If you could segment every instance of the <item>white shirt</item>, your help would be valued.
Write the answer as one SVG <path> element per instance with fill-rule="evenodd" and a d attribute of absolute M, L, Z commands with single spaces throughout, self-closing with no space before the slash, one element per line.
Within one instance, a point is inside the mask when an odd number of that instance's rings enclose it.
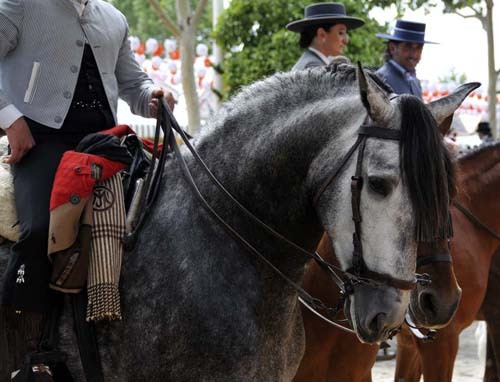
<path fill-rule="evenodd" d="M 328 57 L 318 50 L 312 47 L 308 47 L 308 49 L 317 55 L 325 64 L 325 65 L 329 65 L 330 64 L 333 57 Z"/>

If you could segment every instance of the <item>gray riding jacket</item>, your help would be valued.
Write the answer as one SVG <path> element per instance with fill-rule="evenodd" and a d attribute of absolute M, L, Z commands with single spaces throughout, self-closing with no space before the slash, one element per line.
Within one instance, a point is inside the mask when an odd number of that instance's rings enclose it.
<path fill-rule="evenodd" d="M 24 115 L 44 125 L 57 129 L 62 126 L 72 100 L 80 69 L 85 42 L 90 44 L 98 66 L 108 101 L 115 120 L 117 107 L 118 97 L 122 98 L 130 105 L 132 112 L 150 118 L 149 103 L 154 85 L 135 60 L 128 39 L 128 26 L 124 15 L 111 5 L 101 0 L 89 0 L 81 17 L 71 2 L 67 0 L 0 0 L 0 114 L 4 108 L 14 106 Z"/>
<path fill-rule="evenodd" d="M 326 64 L 316 53 L 308 49 L 306 49 L 292 69 L 292 71 L 302 70 L 309 69 L 314 67 L 325 66 Z"/>

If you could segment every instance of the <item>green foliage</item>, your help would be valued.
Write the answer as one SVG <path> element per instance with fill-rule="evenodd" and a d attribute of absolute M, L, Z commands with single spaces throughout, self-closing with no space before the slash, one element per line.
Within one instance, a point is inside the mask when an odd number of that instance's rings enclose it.
<path fill-rule="evenodd" d="M 456 69 L 452 68 L 450 72 L 447 75 L 439 77 L 439 81 L 442 83 L 446 83 L 453 82 L 461 84 L 467 82 L 467 77 L 465 73 L 457 73 Z"/>
<path fill-rule="evenodd" d="M 232 0 L 229 7 L 224 12 L 219 19 L 217 29 L 214 33 L 218 42 L 227 53 L 224 63 L 225 82 L 229 93 L 233 93 L 243 86 L 279 71 L 285 71 L 290 69 L 301 55 L 301 50 L 298 45 L 299 34 L 288 31 L 285 27 L 291 21 L 303 18 L 304 5 L 319 1 L 315 0 Z M 344 53 L 354 62 L 359 60 L 366 66 L 379 66 L 382 62 L 382 54 L 385 48 L 385 41 L 375 37 L 375 33 L 385 30 L 385 26 L 380 26 L 376 21 L 367 19 L 366 15 L 371 8 L 372 1 L 344 0 L 348 15 L 360 17 L 366 21 L 366 25 L 349 33 L 350 41 Z"/>
<path fill-rule="evenodd" d="M 130 27 L 130 34 L 137 36 L 143 41 L 149 38 L 156 38 L 161 41 L 166 38 L 171 37 L 171 34 L 163 25 L 156 14 L 151 7 L 147 0 L 108 0 L 126 16 Z M 207 43 L 210 39 L 210 34 L 212 30 L 212 3 L 209 1 L 203 13 L 200 24 L 198 28 L 198 40 Z M 167 15 L 175 22 L 177 18 L 176 15 L 175 0 L 158 0 Z M 196 7 L 198 0 L 189 0 L 191 4 L 193 11 Z"/>

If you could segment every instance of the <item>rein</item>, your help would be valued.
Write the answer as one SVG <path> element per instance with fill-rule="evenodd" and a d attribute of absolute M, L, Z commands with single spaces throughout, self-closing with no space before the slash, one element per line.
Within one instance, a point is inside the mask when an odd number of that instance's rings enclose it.
<path fill-rule="evenodd" d="M 159 102 L 162 106 L 158 113 L 167 114 L 162 119 L 168 122 L 167 126 L 163 126 L 165 137 L 168 137 L 168 143 L 178 159 L 184 174 L 195 195 L 209 214 L 213 216 L 230 235 L 252 253 L 258 257 L 266 264 L 297 292 L 301 303 L 331 324 L 349 332 L 354 332 L 353 330 L 327 319 L 318 310 L 324 311 L 330 317 L 334 318 L 342 308 L 348 296 L 353 293 L 356 284 L 366 284 L 376 287 L 382 285 L 389 285 L 396 288 L 406 290 L 414 289 L 418 282 L 428 282 L 427 278 L 418 275 L 411 281 L 395 279 L 390 276 L 366 270 L 359 272 L 355 267 L 353 273 L 347 272 L 327 262 L 316 252 L 312 253 L 299 246 L 286 238 L 267 225 L 234 198 L 217 179 L 194 148 L 185 133 L 179 126 L 170 109 Z M 335 307 L 329 307 L 320 300 L 311 296 L 299 285 L 285 275 L 261 253 L 246 240 L 217 213 L 210 205 L 200 191 L 194 180 L 190 170 L 185 160 L 181 154 L 172 130 L 177 131 L 197 162 L 221 192 L 227 196 L 243 213 L 257 224 L 275 237 L 309 258 L 314 259 L 338 286 L 341 292 L 341 297 Z M 358 146 L 363 147 L 367 137 L 372 136 L 384 139 L 400 139 L 394 131 L 387 132 L 383 129 L 373 126 L 361 126 L 358 139 L 344 158 L 340 166 L 335 173 L 322 188 L 323 192 L 348 161 Z M 356 184 L 361 184 L 353 200 L 359 200 L 362 183 L 357 180 Z M 356 177 L 361 179 L 361 166 L 359 163 L 359 172 Z M 361 163 L 364 154 L 358 155 L 358 162 Z M 360 228 L 357 232 L 358 241 L 360 244 Z M 346 279 L 345 281 L 337 274 L 342 274 Z M 358 258 L 362 258 L 362 254 L 358 253 Z"/>
<path fill-rule="evenodd" d="M 457 201 L 453 201 L 454 206 L 472 222 L 478 226 L 479 227 L 486 231 L 497 240 L 500 240 L 500 235 L 495 232 L 495 231 L 485 224 L 475 215 L 468 209 L 459 202 Z"/>

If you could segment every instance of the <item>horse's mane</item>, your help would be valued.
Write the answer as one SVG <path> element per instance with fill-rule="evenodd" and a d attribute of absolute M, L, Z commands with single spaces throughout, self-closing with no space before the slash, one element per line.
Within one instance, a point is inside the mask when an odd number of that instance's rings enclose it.
<path fill-rule="evenodd" d="M 262 80 L 243 87 L 225 103 L 215 119 L 207 126 L 203 130 L 200 138 L 210 134 L 214 130 L 226 126 L 229 130 L 235 127 L 233 122 L 237 120 L 241 121 L 248 117 L 255 121 L 255 110 L 259 110 L 259 116 L 266 118 L 270 115 L 289 114 L 291 104 L 306 110 L 317 105 L 317 101 L 328 100 L 343 94 L 359 94 L 356 72 L 356 67 L 343 60 L 335 60 L 330 65 L 318 67 L 303 71 L 285 72 L 280 72 Z M 388 94 L 392 93 L 392 89 L 370 69 L 365 69 L 369 76 Z"/>
<path fill-rule="evenodd" d="M 434 241 L 437 236 L 442 238 L 451 236 L 451 228 L 449 210 L 449 203 L 455 189 L 454 165 L 447 149 L 444 144 L 435 121 L 431 113 L 418 98 L 410 95 L 400 95 L 400 104 L 402 115 L 400 152 L 402 173 L 407 184 L 416 219 L 416 240 L 421 241 Z"/>
<path fill-rule="evenodd" d="M 342 61 L 338 62 L 335 61 L 329 65 L 313 68 L 309 70 L 302 70 L 291 72 L 281 72 L 267 78 L 244 87 L 225 104 L 226 111 L 238 109 L 249 102 L 258 102 L 263 105 L 274 105 L 278 103 L 301 105 L 305 103 L 313 103 L 318 100 L 322 100 L 334 97 L 340 93 L 346 93 L 346 91 L 353 91 L 358 92 L 355 67 Z M 391 89 L 377 76 L 371 70 L 367 70 L 370 77 L 374 79 L 380 87 L 389 93 Z"/>
<path fill-rule="evenodd" d="M 468 195 L 473 195 L 481 191 L 484 187 L 488 187 L 495 179 L 498 179 L 498 175 L 491 171 L 500 161 L 500 141 L 495 141 L 472 149 L 460 155 L 458 159 L 458 165 L 460 169 L 460 182 L 466 185 Z"/>
<path fill-rule="evenodd" d="M 401 95 L 399 102 L 402 114 L 401 169 L 408 186 L 411 201 L 415 212 L 417 224 L 416 239 L 433 242 L 437 236 L 443 237 L 449 235 L 449 196 L 447 190 L 455 190 L 455 184 L 453 166 L 433 117 L 421 100 L 413 96 Z M 277 115 L 290 112 L 291 107 L 303 108 L 304 113 L 308 108 L 316 107 L 319 101 L 331 99 L 340 95 L 358 95 L 359 91 L 356 73 L 356 67 L 343 61 L 335 61 L 330 65 L 309 70 L 281 73 L 276 74 L 268 78 L 245 87 L 226 104 L 215 125 L 224 125 L 230 128 L 235 128 L 235 122 L 244 119 L 251 120 L 256 124 L 256 118 L 266 118 L 270 115 Z M 394 91 L 369 68 L 365 73 L 388 95 Z M 259 116 L 255 116 L 255 110 L 259 111 Z"/>

